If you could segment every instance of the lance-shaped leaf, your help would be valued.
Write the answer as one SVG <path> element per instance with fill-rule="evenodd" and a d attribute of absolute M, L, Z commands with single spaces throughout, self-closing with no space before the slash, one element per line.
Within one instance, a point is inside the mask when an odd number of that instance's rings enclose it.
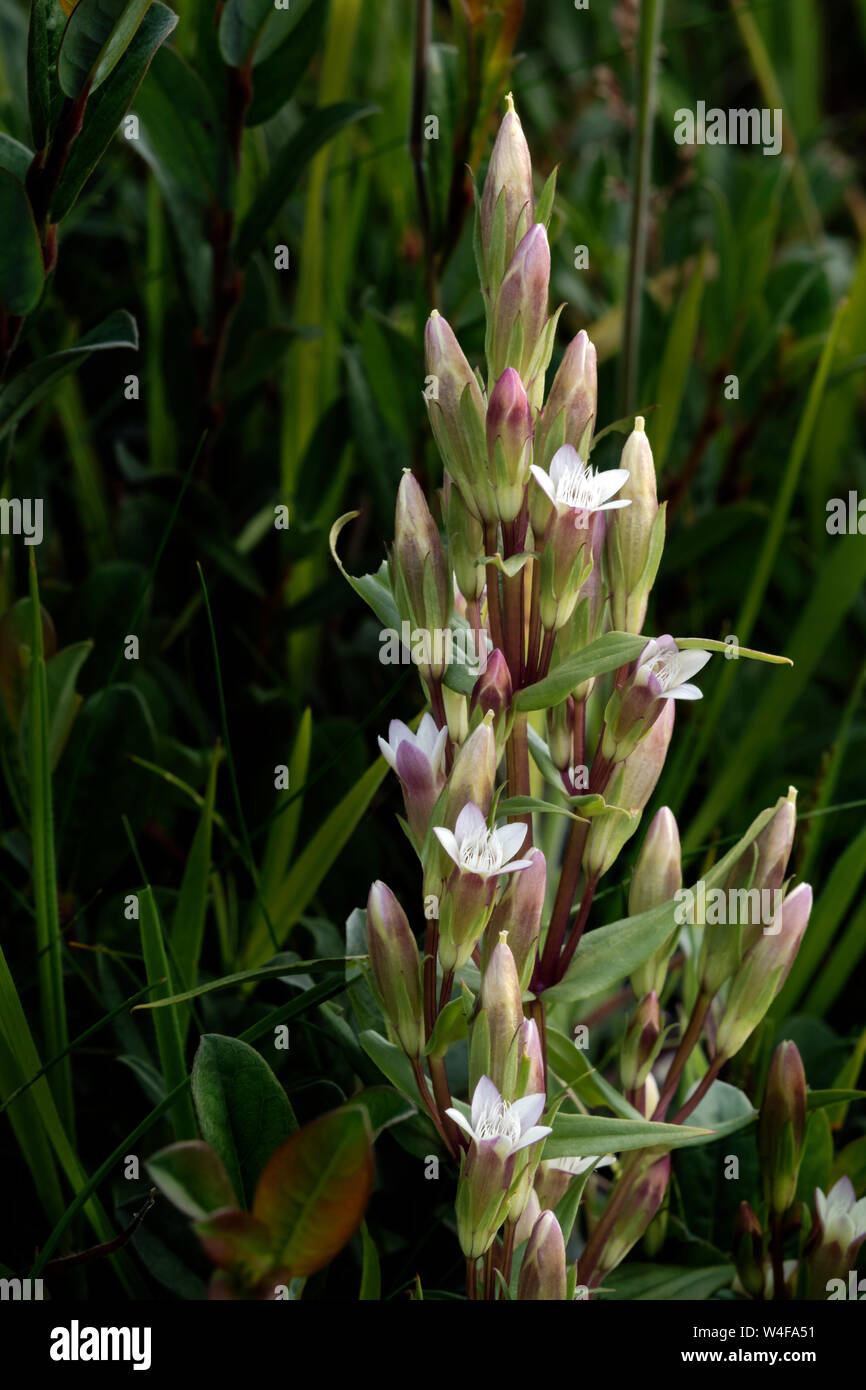
<path fill-rule="evenodd" d="M 297 1276 L 310 1275 L 331 1261 L 360 1226 L 373 1184 L 373 1163 L 368 1118 L 363 1108 L 351 1108 L 330 1113 L 304 1127 L 277 1149 L 263 1171 L 254 1197 L 253 1216 L 267 1226 L 271 1235 L 271 1248 L 277 1263 Z"/>
<path fill-rule="evenodd" d="M 218 1210 L 236 1205 L 238 1198 L 222 1160 L 209 1143 L 193 1140 L 171 1145 L 152 1156 L 145 1164 L 148 1174 L 166 1197 L 188 1217 L 198 1219 Z"/>
<path fill-rule="evenodd" d="M 31 207 L 22 182 L 6 169 L 0 169 L 0 303 L 10 316 L 23 316 L 32 311 L 41 296 L 44 280 L 44 265 L 40 243 Z"/>
<path fill-rule="evenodd" d="M 545 1160 L 552 1158 L 600 1156 L 606 1153 L 648 1148 L 672 1149 L 713 1137 L 710 1131 L 696 1127 L 639 1120 L 559 1113 L 553 1120 L 553 1132 L 545 1141 L 543 1156 Z"/>
<path fill-rule="evenodd" d="M 24 185 L 29 167 L 34 157 L 34 152 L 25 145 L 4 132 L 0 132 L 0 170 L 5 170 L 20 182 Z"/>
<path fill-rule="evenodd" d="M 166 5 L 157 0 L 151 6 L 108 79 L 87 101 L 82 128 L 72 147 L 51 204 L 50 217 L 56 223 L 66 216 L 76 201 L 84 185 L 117 132 L 119 124 L 131 103 L 155 53 L 177 24 L 177 15 Z"/>
<path fill-rule="evenodd" d="M 138 349 L 138 336 L 135 322 L 126 311 L 116 311 L 71 347 L 43 358 L 31 364 L 0 389 L 0 439 L 24 415 L 65 375 L 79 366 L 95 351 L 117 348 Z"/>
<path fill-rule="evenodd" d="M 218 34 L 220 50 L 225 62 L 230 66 L 239 67 L 248 61 L 252 55 L 266 22 L 275 12 L 273 0 L 226 0 L 220 19 Z"/>
<path fill-rule="evenodd" d="M 269 171 L 239 229 L 235 249 L 236 260 L 242 265 L 253 253 L 294 188 L 299 176 L 316 151 L 329 141 L 347 125 L 361 119 L 379 108 L 367 103 L 355 102 L 339 102 L 322 108 L 313 113 L 300 129 L 278 152 Z"/>
<path fill-rule="evenodd" d="M 202 1135 L 216 1152 L 229 1175 L 237 1196 L 223 1205 L 246 1204 L 251 1198 L 263 1169 L 273 1151 L 298 1128 L 293 1109 L 283 1088 L 263 1057 L 248 1044 L 239 1039 L 212 1034 L 202 1036 L 194 1061 L 192 1073 L 192 1094 Z"/>
<path fill-rule="evenodd" d="M 86 90 L 94 92 L 111 73 L 130 44 L 150 5 L 152 0 L 79 0 L 64 33 L 58 58 L 58 77 L 61 89 L 69 98 L 76 98 Z"/>
<path fill-rule="evenodd" d="M 27 92 L 33 142 L 39 150 L 45 148 L 56 123 L 63 101 L 63 96 L 57 80 L 57 59 L 66 24 L 66 17 L 58 0 L 32 0 L 27 53 Z"/>
<path fill-rule="evenodd" d="M 540 681 L 520 691 L 515 700 L 516 707 L 520 710 L 546 709 L 562 702 L 580 684 L 591 677 L 609 672 L 636 659 L 645 646 L 648 639 L 642 636 L 612 631 L 590 644 L 582 651 L 566 659 Z"/>
<path fill-rule="evenodd" d="M 252 71 L 253 96 L 246 118 L 246 124 L 252 126 L 269 120 L 289 101 L 319 47 L 328 11 L 327 6 L 319 0 L 314 0 L 295 22 L 285 37 L 265 54 L 261 49 L 256 55 Z"/>

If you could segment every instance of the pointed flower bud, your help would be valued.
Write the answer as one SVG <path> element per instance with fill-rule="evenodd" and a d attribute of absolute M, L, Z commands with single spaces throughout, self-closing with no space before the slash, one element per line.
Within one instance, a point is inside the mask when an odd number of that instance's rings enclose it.
<path fill-rule="evenodd" d="M 617 630 L 639 633 L 642 629 L 649 594 L 654 582 L 664 543 L 665 516 L 657 501 L 655 470 L 651 449 L 645 433 L 643 416 L 635 419 L 635 428 L 625 444 L 621 458 L 621 466 L 629 475 L 620 495 L 633 503 L 615 518 L 608 531 L 607 546 L 613 625 Z"/>
<path fill-rule="evenodd" d="M 480 808 L 485 817 L 489 813 L 492 801 L 497 761 L 492 715 L 487 714 L 480 725 L 470 734 L 458 751 L 448 779 L 443 821 L 446 827 L 453 829 L 460 812 L 468 802 L 472 802 Z"/>
<path fill-rule="evenodd" d="M 597 412 L 597 352 L 585 331 L 581 330 L 568 346 L 553 380 L 547 400 L 536 427 L 534 446 L 534 462 L 547 472 L 556 453 L 565 443 L 571 446 L 585 459 L 588 455 L 593 425 Z M 624 492 L 623 497 L 631 495 Z"/>
<path fill-rule="evenodd" d="M 639 1169 L 631 1182 L 631 1189 L 615 1226 L 603 1247 L 596 1265 L 595 1279 L 600 1278 L 620 1264 L 628 1253 L 644 1234 L 663 1203 L 670 1177 L 671 1161 L 670 1153 L 652 1162 L 642 1173 Z"/>
<path fill-rule="evenodd" d="M 498 749 L 502 748 L 512 697 L 512 682 L 510 672 L 503 653 L 495 648 L 488 658 L 486 668 L 479 677 L 473 688 L 470 703 L 470 714 L 479 711 L 482 717 L 490 713 L 493 717 L 493 727 Z"/>
<path fill-rule="evenodd" d="M 566 700 L 549 708 L 546 713 L 549 753 L 554 764 L 561 773 L 567 774 L 574 762 L 574 736 L 575 702 L 573 697 L 569 696 Z"/>
<path fill-rule="evenodd" d="M 744 1291 L 753 1298 L 760 1298 L 763 1293 L 765 1276 L 764 1263 L 764 1245 L 762 1229 L 755 1213 L 747 1201 L 742 1201 L 734 1222 L 734 1254 L 738 1277 Z"/>
<path fill-rule="evenodd" d="M 489 930 L 496 933 L 507 932 L 509 945 L 516 965 L 522 991 L 528 989 L 535 964 L 545 898 L 546 880 L 546 859 L 540 848 L 530 848 L 525 856 L 529 863 L 528 867 L 519 873 L 511 875 L 491 917 Z"/>
<path fill-rule="evenodd" d="M 484 565 L 478 562 L 484 552 L 482 523 L 467 507 L 459 488 L 455 485 L 449 474 L 445 474 L 444 509 L 448 539 L 450 559 L 460 591 L 468 602 L 476 602 L 483 593 L 486 580 Z"/>
<path fill-rule="evenodd" d="M 760 1111 L 758 1130 L 758 1146 L 767 1203 L 781 1217 L 794 1203 L 806 1129 L 806 1078 L 801 1058 L 795 1043 L 786 1041 L 779 1044 L 772 1058 Z"/>
<path fill-rule="evenodd" d="M 534 210 L 531 157 L 516 109 L 509 93 L 506 97 L 507 109 L 496 137 L 481 197 L 480 221 L 481 257 L 486 290 L 489 296 L 495 297 L 505 269 L 511 260 L 516 246 L 533 224 Z"/>
<path fill-rule="evenodd" d="M 518 1043 L 519 1066 L 518 1071 L 518 1095 L 537 1094 L 546 1091 L 545 1065 L 538 1026 L 535 1020 L 524 1018 L 519 1030 Z"/>
<path fill-rule="evenodd" d="M 550 265 L 550 254 L 546 230 L 541 224 L 534 224 L 519 243 L 504 275 L 495 302 L 492 318 L 491 351 L 491 367 L 493 378 L 498 379 L 509 365 L 517 370 L 528 388 L 530 381 L 529 373 L 547 318 Z"/>
<path fill-rule="evenodd" d="M 627 1029 L 621 1052 L 621 1075 L 624 1088 L 631 1091 L 642 1087 L 660 1050 L 661 1044 L 661 1025 L 658 996 L 654 992 L 645 996 L 637 1006 Z"/>
<path fill-rule="evenodd" d="M 514 958 L 507 943 L 507 933 L 502 932 L 491 954 L 482 978 L 481 991 L 481 1005 L 487 1012 L 490 1041 L 490 1076 L 504 1098 L 510 1100 L 515 1098 L 518 1059 L 516 1045 L 520 1028 L 524 1021 L 521 990 Z"/>
<path fill-rule="evenodd" d="M 461 491 L 467 507 L 485 521 L 494 522 L 498 515 L 493 494 L 487 475 L 485 425 L 485 405 L 479 384 L 448 322 L 436 311 L 432 311 L 425 329 L 426 372 L 430 380 L 424 394 L 434 435 L 446 468 Z"/>
<path fill-rule="evenodd" d="M 764 933 L 745 955 L 733 980 L 717 1035 L 716 1057 L 723 1061 L 735 1055 L 761 1021 L 785 983 L 805 932 L 812 906 L 812 890 L 808 884 L 800 884 L 784 901 L 780 910 L 781 918 L 779 931 Z"/>
<path fill-rule="evenodd" d="M 486 438 L 490 480 L 495 493 L 500 520 L 512 522 L 518 515 L 523 504 L 532 453 L 532 414 L 522 379 L 513 367 L 508 367 L 498 379 L 489 400 L 486 419 Z"/>
<path fill-rule="evenodd" d="M 367 929 L 369 953 L 373 977 L 385 1015 L 396 1033 L 403 1048 L 409 1057 L 421 1057 L 425 1044 L 420 958 L 417 945 L 404 912 L 391 890 L 381 881 L 375 881 L 370 889 L 367 906 Z"/>
<path fill-rule="evenodd" d="M 808 1296 L 812 1299 L 827 1299 L 829 1279 L 850 1279 L 850 1272 L 855 1269 L 858 1252 L 866 1236 L 866 1198 L 856 1201 L 856 1192 L 851 1179 L 846 1176 L 839 1179 L 826 1195 L 819 1189 L 815 1190 L 815 1225 L 810 1233 L 805 1252 L 809 1273 L 809 1285 Z"/>
<path fill-rule="evenodd" d="M 522 1263 L 518 1285 L 518 1301 L 564 1301 L 566 1297 L 566 1264 L 565 1245 L 561 1228 L 552 1211 L 545 1211 L 539 1217 L 532 1231 Z"/>
<path fill-rule="evenodd" d="M 640 820 L 640 814 L 652 795 L 664 765 L 673 729 L 675 711 L 673 701 L 668 701 L 648 733 L 615 772 L 605 794 L 609 809 L 593 817 L 585 848 L 584 863 L 587 873 L 594 878 L 600 877 L 610 869 L 627 841 L 636 830 Z"/>
<path fill-rule="evenodd" d="M 411 472 L 405 470 L 398 491 L 395 520 L 395 537 L 392 558 L 392 567 L 395 596 L 402 616 L 410 621 L 413 627 L 431 633 L 430 650 L 434 653 L 440 644 L 434 642 L 432 634 L 448 628 L 452 604 L 451 582 L 438 529 L 429 510 L 424 494 Z M 441 679 L 445 668 L 442 660 L 421 671 L 425 678 Z"/>
<path fill-rule="evenodd" d="M 669 808 L 662 807 L 650 823 L 633 872 L 628 901 L 629 916 L 635 916 L 672 900 L 682 886 L 681 848 L 676 819 Z M 680 930 L 678 925 L 664 945 L 631 974 L 631 983 L 638 999 L 653 991 L 661 995 L 667 974 L 668 961 L 676 945 Z"/>

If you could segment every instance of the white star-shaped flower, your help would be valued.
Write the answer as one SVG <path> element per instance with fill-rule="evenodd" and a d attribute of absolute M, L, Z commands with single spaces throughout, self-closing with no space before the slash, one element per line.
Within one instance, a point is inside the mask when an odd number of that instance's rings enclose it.
<path fill-rule="evenodd" d="M 470 801 L 460 812 L 453 832 L 443 827 L 434 827 L 434 833 L 443 847 L 459 869 L 479 875 L 485 878 L 522 869 L 530 866 L 533 861 L 513 859 L 526 837 L 526 826 L 520 823 L 502 825 L 490 830 L 479 807 Z"/>
<path fill-rule="evenodd" d="M 639 657 L 637 672 L 647 678 L 653 678 L 660 688 L 658 692 L 659 698 L 696 700 L 702 698 L 702 691 L 696 686 L 689 683 L 691 677 L 704 667 L 713 653 L 703 650 L 679 650 L 671 636 L 665 636 L 650 640 Z"/>
<path fill-rule="evenodd" d="M 585 464 L 573 445 L 563 445 L 553 456 L 549 474 L 535 464 L 530 467 L 536 481 L 554 505 L 558 515 L 575 512 L 575 526 L 587 527 L 589 516 L 594 512 L 620 508 L 630 505 L 630 499 L 612 499 L 630 477 L 628 469 L 614 469 L 601 472 Z"/>
<path fill-rule="evenodd" d="M 849 1177 L 841 1177 L 826 1195 L 818 1188 L 815 1192 L 816 1206 L 824 1232 L 824 1241 L 837 1242 L 844 1251 L 855 1241 L 860 1241 L 866 1233 L 866 1196 L 857 1202 L 855 1189 Z"/>
<path fill-rule="evenodd" d="M 536 1124 L 544 1109 L 546 1099 L 544 1093 L 533 1094 L 510 1103 L 504 1100 L 492 1080 L 484 1074 L 477 1084 L 471 1103 L 471 1121 L 467 1121 L 457 1108 L 450 1108 L 445 1111 L 479 1147 L 494 1150 L 499 1158 L 503 1159 L 547 1137 L 552 1131 L 551 1127 Z"/>

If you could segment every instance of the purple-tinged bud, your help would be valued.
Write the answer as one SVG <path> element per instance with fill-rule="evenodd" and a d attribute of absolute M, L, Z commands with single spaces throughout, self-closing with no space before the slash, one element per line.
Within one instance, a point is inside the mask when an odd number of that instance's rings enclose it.
<path fill-rule="evenodd" d="M 402 1047 L 409 1057 L 421 1057 L 425 1044 L 420 958 L 417 945 L 404 912 L 391 890 L 381 881 L 375 881 L 370 889 L 367 906 L 367 928 L 369 955 L 374 980 L 385 1015 L 396 1033 Z"/>
<path fill-rule="evenodd" d="M 519 1059 L 518 1078 L 518 1096 L 546 1093 L 545 1065 L 538 1026 L 534 1019 L 524 1019 L 519 1029 L 518 1050 Z"/>
<path fill-rule="evenodd" d="M 513 693 L 511 675 L 503 653 L 498 649 L 494 649 L 487 659 L 486 668 L 478 678 L 473 688 L 470 703 L 470 715 L 479 710 L 482 716 L 492 713 L 494 733 L 500 742 L 503 738 Z"/>
<path fill-rule="evenodd" d="M 518 1035 L 524 1020 L 521 989 L 514 957 L 507 943 L 507 933 L 502 932 L 490 956 L 483 974 L 481 988 L 481 1007 L 487 1010 L 490 1044 L 490 1077 L 503 1097 L 510 1101 L 515 1098 L 518 1063 Z"/>
<path fill-rule="evenodd" d="M 486 419 L 486 439 L 490 481 L 495 493 L 500 520 L 504 522 L 514 521 L 523 506 L 532 453 L 533 418 L 523 381 L 514 367 L 508 367 L 498 379 L 489 400 Z"/>
<path fill-rule="evenodd" d="M 432 811 L 444 784 L 444 758 L 447 733 L 439 729 L 430 714 L 425 714 L 420 721 L 417 733 L 413 733 L 406 724 L 398 720 L 392 720 L 389 725 L 389 737 L 387 743 L 382 737 L 378 739 L 379 748 L 389 765 L 397 774 L 401 782 L 409 825 L 417 847 L 423 846 Z"/>
<path fill-rule="evenodd" d="M 746 953 L 733 980 L 717 1035 L 716 1057 L 721 1062 L 735 1055 L 764 1017 L 776 996 L 783 987 L 794 961 L 807 926 L 812 904 L 812 888 L 802 883 L 784 900 L 779 915 L 778 930 L 764 933 Z"/>
<path fill-rule="evenodd" d="M 497 762 L 492 713 L 488 713 L 464 742 L 457 753 L 448 779 L 442 824 L 451 830 L 455 827 L 458 815 L 467 803 L 471 802 L 479 807 L 485 817 L 489 814 L 492 801 Z"/>
<path fill-rule="evenodd" d="M 549 751 L 551 759 L 559 772 L 567 775 L 574 762 L 574 736 L 575 702 L 571 695 L 566 700 L 549 708 L 546 715 Z"/>
<path fill-rule="evenodd" d="M 467 507 L 485 521 L 496 522 L 498 514 L 487 476 L 485 425 L 485 405 L 480 386 L 448 322 L 436 311 L 432 311 L 425 328 L 425 346 L 427 382 L 424 394 L 434 435 L 446 468 L 460 489 Z"/>
<path fill-rule="evenodd" d="M 771 1062 L 760 1111 L 758 1130 L 758 1147 L 763 1179 L 765 1199 L 775 1213 L 781 1217 L 792 1205 L 795 1198 L 806 1130 L 806 1079 L 801 1057 L 794 1042 L 784 1041 L 778 1045 Z"/>
<path fill-rule="evenodd" d="M 491 298 L 495 297 L 505 269 L 509 263 L 519 242 L 533 224 L 534 210 L 531 157 L 519 118 L 515 111 L 512 97 L 509 93 L 505 98 L 508 108 L 500 126 L 490 159 L 481 199 L 480 216 L 481 255 L 485 291 Z"/>
<path fill-rule="evenodd" d="M 497 295 L 493 312 L 491 343 L 491 367 L 493 379 L 498 379 L 509 366 L 514 367 L 529 386 L 529 370 L 547 320 L 548 297 L 550 273 L 550 254 L 546 230 L 541 224 L 535 224 L 522 239 L 517 247 L 505 273 Z"/>
<path fill-rule="evenodd" d="M 507 932 L 509 945 L 515 961 L 522 991 L 528 988 L 535 964 L 545 898 L 546 880 L 546 862 L 544 854 L 537 847 L 526 850 L 526 858 L 531 861 L 530 867 L 509 876 L 506 886 L 492 914 L 489 929 L 497 940 L 500 932 Z"/>
<path fill-rule="evenodd" d="M 756 1299 L 762 1297 L 765 1279 L 764 1258 L 764 1241 L 761 1226 L 755 1213 L 747 1201 L 742 1201 L 738 1210 L 734 1225 L 734 1254 L 738 1277 L 744 1291 L 751 1297 Z"/>
<path fill-rule="evenodd" d="M 598 1282 L 621 1262 L 632 1248 L 643 1236 L 664 1201 L 670 1177 L 671 1161 L 670 1153 L 652 1162 L 645 1171 L 637 1170 L 630 1182 L 630 1189 L 615 1226 L 601 1250 L 592 1281 Z M 629 1181 L 627 1175 L 622 1180 Z"/>
<path fill-rule="evenodd" d="M 661 1048 L 661 1024 L 658 995 L 654 992 L 645 996 L 638 1005 L 633 1014 L 624 1038 L 621 1054 L 621 1074 L 623 1087 L 630 1092 L 642 1087 Z"/>
<path fill-rule="evenodd" d="M 395 595 L 402 617 L 409 620 L 413 628 L 429 632 L 431 654 L 440 644 L 434 640 L 433 633 L 442 633 L 448 628 L 452 604 L 451 580 L 438 529 L 431 514 L 422 490 L 409 470 L 403 472 L 398 491 L 395 519 L 395 537 L 392 555 L 392 573 Z M 442 660 L 421 671 L 426 678 L 441 679 L 445 668 Z"/>
<path fill-rule="evenodd" d="M 534 1225 L 524 1256 L 519 1277 L 517 1297 L 519 1301 L 566 1301 L 566 1266 L 565 1245 L 561 1229 L 553 1211 L 544 1211 Z"/>
<path fill-rule="evenodd" d="M 747 885 L 751 889 L 777 891 L 782 887 L 793 843 L 796 826 L 796 788 L 790 787 L 786 796 L 778 799 L 772 818 L 731 869 L 725 884 L 726 889 L 736 889 Z"/>
<path fill-rule="evenodd" d="M 529 1194 L 525 1208 L 516 1224 L 514 1245 L 518 1247 L 529 1239 L 535 1224 L 541 1214 L 542 1208 L 535 1188 Z M 540 1164 L 539 1171 L 544 1166 Z"/>
<path fill-rule="evenodd" d="M 585 848 L 584 863 L 587 873 L 594 878 L 600 877 L 610 869 L 625 844 L 637 828 L 642 810 L 649 800 L 661 774 L 672 734 L 675 715 L 674 701 L 665 701 L 661 714 L 640 743 L 615 770 L 605 794 L 610 809 L 593 817 Z"/>
<path fill-rule="evenodd" d="M 607 534 L 607 551 L 613 625 L 616 630 L 638 633 L 642 630 L 649 594 L 654 582 L 664 544 L 665 522 L 665 506 L 659 507 L 657 500 L 655 470 L 651 449 L 645 433 L 643 416 L 635 419 L 635 428 L 624 446 L 620 466 L 628 471 L 629 478 L 618 495 L 631 500 L 631 505 L 618 511 L 611 521 Z"/>
<path fill-rule="evenodd" d="M 593 425 L 597 412 L 597 352 L 585 331 L 581 330 L 568 346 L 553 380 L 546 404 L 536 426 L 533 461 L 547 472 L 555 452 L 564 444 L 571 444 L 583 458 L 587 458 Z"/>
<path fill-rule="evenodd" d="M 486 581 L 485 568 L 478 560 L 484 554 L 483 529 L 481 522 L 467 507 L 461 492 L 446 472 L 443 497 L 443 507 L 448 538 L 450 559 L 460 591 L 468 602 L 476 602 L 482 595 Z"/>
<path fill-rule="evenodd" d="M 658 811 L 650 824 L 634 869 L 629 893 L 628 908 L 631 917 L 673 900 L 682 885 L 681 846 L 675 817 L 669 808 L 663 807 Z M 679 926 L 663 946 L 631 974 L 632 987 L 638 999 L 654 991 L 660 995 L 666 979 L 668 962 L 679 936 Z"/>

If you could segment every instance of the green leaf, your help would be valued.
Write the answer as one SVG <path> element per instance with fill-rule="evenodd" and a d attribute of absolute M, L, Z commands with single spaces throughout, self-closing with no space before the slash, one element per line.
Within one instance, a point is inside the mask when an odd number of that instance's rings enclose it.
<path fill-rule="evenodd" d="M 95 92 L 110 74 L 130 44 L 150 5 L 152 0 L 79 0 L 64 33 L 58 60 L 58 76 L 61 89 L 69 98 L 76 98 L 85 91 Z"/>
<path fill-rule="evenodd" d="M 194 998 L 238 985 L 248 985 L 263 980 L 299 973 L 312 975 L 334 973 L 342 975 L 347 964 L 353 964 L 359 958 L 349 957 L 322 958 L 311 960 L 299 960 L 292 956 L 285 960 L 266 966 L 238 972 L 199 984 L 185 991 L 169 995 L 136 1007 L 157 1010 L 184 1003 Z"/>
<path fill-rule="evenodd" d="M 604 674 L 636 659 L 645 646 L 647 639 L 641 636 L 611 631 L 587 646 L 584 650 L 568 658 L 540 681 L 520 691 L 514 703 L 518 710 L 546 709 L 564 701 L 579 684 L 593 676 Z"/>
<path fill-rule="evenodd" d="M 244 1206 L 251 1200 L 261 1173 L 274 1150 L 298 1128 L 293 1109 L 282 1087 L 268 1064 L 254 1048 L 239 1039 L 206 1033 L 201 1039 L 192 1069 L 192 1093 L 202 1135 L 220 1157 L 240 1201 Z"/>
<path fill-rule="evenodd" d="M 249 60 L 259 39 L 262 30 L 269 17 L 275 13 L 273 0 L 226 0 L 220 19 L 218 33 L 220 50 L 225 61 L 229 66 L 240 67 Z"/>
<path fill-rule="evenodd" d="M 54 223 L 61 221 L 73 207 L 82 189 L 110 143 L 116 136 L 118 127 L 147 71 L 156 52 L 177 24 L 177 14 L 166 5 L 154 0 L 115 69 L 95 95 L 91 95 L 85 108 L 82 130 L 73 144 L 51 203 L 50 216 Z"/>
<path fill-rule="evenodd" d="M 702 1144 L 734 1133 L 744 1128 L 757 1118 L 757 1113 L 748 1097 L 737 1088 L 727 1083 L 717 1080 L 712 1083 L 707 1093 L 689 1117 L 691 1123 L 713 1131 L 712 1136 L 695 1140 L 680 1147 L 689 1147 L 691 1143 Z"/>
<path fill-rule="evenodd" d="M 46 664 L 46 674 L 48 721 L 48 750 L 52 769 L 56 768 L 83 699 L 74 689 L 79 672 L 93 648 L 93 641 L 85 641 L 70 646 L 55 654 Z M 26 746 L 29 735 L 29 703 L 22 712 L 20 739 L 22 749 Z"/>
<path fill-rule="evenodd" d="M 601 1156 L 610 1152 L 621 1152 L 646 1148 L 674 1149 L 704 1138 L 708 1131 L 690 1126 L 656 1123 L 644 1119 L 638 1120 L 560 1113 L 554 1117 L 552 1134 L 546 1139 L 543 1154 L 544 1159 L 567 1157 Z"/>
<path fill-rule="evenodd" d="M 156 986 L 155 995 L 171 994 L 171 974 L 166 954 L 161 922 L 151 886 L 147 885 L 139 894 L 140 932 L 148 983 Z M 170 1011 L 158 1011 L 153 1017 L 161 1070 L 167 1094 L 186 1081 L 187 1072 L 176 1014 Z M 195 1119 L 188 1092 L 183 1090 L 172 1107 L 171 1118 L 176 1138 L 180 1140 L 196 1137 Z"/>
<path fill-rule="evenodd" d="M 383 1131 L 417 1114 L 417 1108 L 397 1091 L 385 1086 L 371 1086 L 353 1094 L 343 1108 L 345 1110 L 356 1106 L 364 1110 L 367 1116 L 372 1140 L 375 1141 Z"/>
<path fill-rule="evenodd" d="M 810 1112 L 838 1104 L 846 1104 L 866 1098 L 866 1091 L 840 1088 L 832 1088 L 820 1090 L 807 1090 L 806 1104 L 807 1112 Z"/>
<path fill-rule="evenodd" d="M 95 351 L 119 348 L 138 349 L 138 336 L 135 322 L 126 311 L 115 311 L 98 326 L 87 334 L 74 346 L 43 358 L 31 364 L 0 389 L 0 438 L 28 412 L 67 373 L 75 369 Z"/>
<path fill-rule="evenodd" d="M 8 171 L 12 175 L 20 182 L 24 184 L 31 163 L 34 157 L 34 152 L 20 142 L 4 132 L 0 132 L 0 170 Z"/>
<path fill-rule="evenodd" d="M 585 821 L 586 817 L 577 815 L 567 806 L 546 801 L 540 798 L 529 796 L 517 796 L 504 799 L 498 803 L 497 812 L 505 816 L 517 816 L 529 813 L 552 813 L 566 816 L 577 821 Z M 603 799 L 598 796 L 597 800 L 603 804 Z"/>
<path fill-rule="evenodd" d="M 734 1266 L 724 1263 L 698 1268 L 631 1263 L 612 1271 L 605 1279 L 605 1292 L 598 1294 L 601 1299 L 615 1301 L 634 1301 L 661 1300 L 665 1301 L 706 1300 L 718 1291 L 731 1286 L 735 1273 Z"/>
<path fill-rule="evenodd" d="M 10 316 L 24 316 L 32 311 L 40 299 L 44 281 L 44 266 L 40 242 L 31 207 L 23 183 L 5 168 L 0 168 L 0 226 L 3 230 L 0 239 L 0 303 Z"/>
<path fill-rule="evenodd" d="M 235 258 L 243 265 L 256 249 L 292 191 L 303 169 L 316 152 L 349 124 L 358 121 L 378 109 L 369 103 L 357 102 L 338 102 L 315 111 L 298 131 L 278 152 L 265 179 L 239 228 L 235 248 Z"/>
<path fill-rule="evenodd" d="M 330 1113 L 299 1130 L 274 1153 L 260 1177 L 252 1214 L 269 1228 L 275 1260 L 295 1276 L 308 1276 L 327 1264 L 342 1249 L 360 1225 L 372 1189 L 373 1177 L 372 1149 L 366 1116 L 359 1107 Z"/>
<path fill-rule="evenodd" d="M 366 1222 L 362 1222 L 361 1230 L 363 1257 L 362 1273 L 359 1297 L 359 1301 L 381 1301 L 381 1275 L 380 1264 L 377 1249 L 367 1227 Z"/>
<path fill-rule="evenodd" d="M 567 1086 L 575 1091 L 586 1104 L 593 1107 L 605 1105 L 622 1118 L 633 1120 L 642 1119 L 642 1114 L 615 1090 L 591 1064 L 583 1052 L 566 1036 L 548 1024 L 546 1034 L 548 1063 L 555 1076 Z"/>
<path fill-rule="evenodd" d="M 796 1200 L 807 1204 L 811 1210 L 814 1205 L 814 1192 L 817 1187 L 827 1194 L 832 1174 L 834 1148 L 830 1122 L 825 1111 L 819 1108 L 809 1117 L 798 1179 Z"/>
<path fill-rule="evenodd" d="M 693 361 L 706 271 L 706 247 L 702 247 L 694 271 L 686 288 L 679 298 L 673 315 L 659 371 L 659 387 L 660 407 L 652 423 L 652 448 L 657 473 L 660 475 L 669 451 Z"/>
<path fill-rule="evenodd" d="M 327 6 L 319 0 L 314 0 L 279 45 L 260 60 L 255 61 L 252 70 L 253 97 L 246 118 L 246 125 L 252 126 L 265 122 L 277 113 L 290 99 L 320 45 L 328 11 Z"/>
<path fill-rule="evenodd" d="M 188 857 L 177 904 L 172 922 L 171 941 L 173 958 L 176 963 L 180 983 L 192 988 L 197 977 L 207 911 L 209 882 L 211 869 L 211 847 L 217 775 L 221 752 L 218 747 L 213 754 L 202 812 Z M 179 1015 L 181 1038 L 185 1040 L 191 1011 L 181 1011 Z"/>
<path fill-rule="evenodd" d="M 146 1171 L 166 1197 L 188 1217 L 197 1219 L 219 1209 L 236 1206 L 238 1198 L 223 1162 L 210 1144 L 196 1139 L 169 1146 L 152 1156 L 145 1164 Z"/>
<path fill-rule="evenodd" d="M 393 1085 L 411 1099 L 419 1107 L 421 1103 L 411 1064 L 402 1049 L 387 1040 L 374 1030 L 364 1030 L 359 1036 L 359 1041 L 364 1050 Z"/>
<path fill-rule="evenodd" d="M 32 137 L 35 145 L 40 150 L 45 148 L 54 129 L 63 101 L 63 96 L 57 81 L 57 59 L 66 24 L 66 17 L 58 0 L 32 0 L 27 53 L 27 90 Z"/>
<path fill-rule="evenodd" d="M 219 1268 L 233 1271 L 239 1277 L 238 1282 L 242 1285 L 256 1283 L 272 1270 L 273 1262 L 270 1235 L 265 1225 L 245 1212 L 225 1209 L 206 1216 L 197 1222 L 194 1227 L 208 1255 Z M 230 1298 L 242 1298 L 245 1294 L 233 1288 L 226 1296 Z"/>

